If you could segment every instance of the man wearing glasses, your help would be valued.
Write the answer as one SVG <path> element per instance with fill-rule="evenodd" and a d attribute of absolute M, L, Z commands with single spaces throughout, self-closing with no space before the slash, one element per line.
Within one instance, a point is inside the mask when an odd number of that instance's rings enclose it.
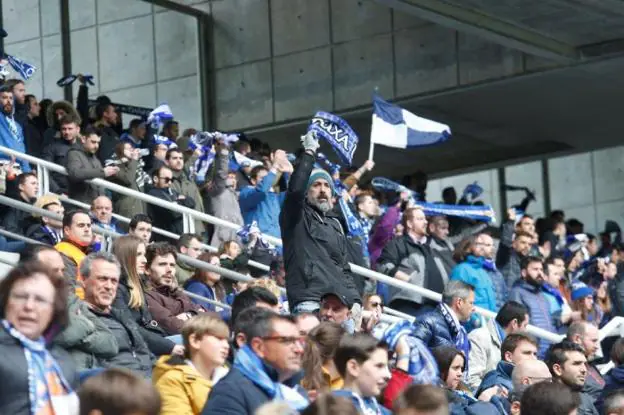
<path fill-rule="evenodd" d="M 180 194 L 171 188 L 173 178 L 173 174 L 171 169 L 165 166 L 162 166 L 154 171 L 153 180 L 153 186 L 148 193 L 150 195 L 168 202 L 176 203 L 186 207 L 195 208 L 195 201 L 191 198 Z M 176 234 L 180 234 L 184 233 L 183 214 L 175 211 L 151 204 L 148 204 L 148 213 L 154 222 L 153 225 Z M 161 241 L 169 241 L 169 239 L 155 233 L 154 238 Z"/>

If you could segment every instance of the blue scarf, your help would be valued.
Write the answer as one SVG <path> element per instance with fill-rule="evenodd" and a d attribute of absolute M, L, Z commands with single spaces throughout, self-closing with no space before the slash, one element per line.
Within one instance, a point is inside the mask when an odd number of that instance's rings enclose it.
<path fill-rule="evenodd" d="M 438 305 L 438 309 L 445 320 L 455 342 L 455 347 L 464 354 L 465 368 L 464 375 L 467 376 L 468 372 L 468 360 L 470 349 L 470 344 L 467 333 L 464 327 L 461 326 L 453 317 L 450 310 L 446 304 L 442 303 Z"/>
<path fill-rule="evenodd" d="M 266 393 L 273 400 L 285 401 L 292 409 L 299 411 L 307 407 L 310 402 L 296 390 L 278 382 L 273 380 L 266 371 L 266 366 L 262 361 L 251 349 L 248 345 L 244 345 L 237 353 L 234 362 L 233 367 L 239 370 L 243 375 Z"/>
<path fill-rule="evenodd" d="M 64 87 L 70 85 L 78 79 L 78 75 L 72 74 L 61 78 L 57 81 L 57 86 L 62 87 Z M 83 77 L 84 81 L 90 85 L 95 87 L 94 79 L 93 75 L 88 74 L 84 74 Z"/>
<path fill-rule="evenodd" d="M 382 332 L 372 332 L 377 338 L 386 342 L 391 350 L 395 349 L 397 343 L 402 336 L 407 336 L 406 339 L 410 349 L 410 360 L 407 372 L 413 379 L 413 383 L 418 384 L 431 384 L 435 383 L 439 376 L 439 370 L 436 362 L 430 351 L 424 343 L 413 335 L 413 324 L 405 320 L 387 326 Z"/>
<path fill-rule="evenodd" d="M 14 70 L 19 73 L 24 80 L 28 80 L 32 77 L 35 72 L 37 68 L 34 66 L 25 62 L 17 57 L 10 55 L 5 55 L 9 63 Z"/>
<path fill-rule="evenodd" d="M 496 272 L 497 270 L 497 268 L 494 260 L 485 258 L 484 257 L 482 265 L 485 270 L 492 272 Z"/>
<path fill-rule="evenodd" d="M 494 322 L 495 326 L 501 343 L 502 344 L 505 339 L 506 335 L 506 334 L 503 328 L 495 321 Z"/>
<path fill-rule="evenodd" d="M 349 398 L 353 403 L 357 410 L 359 414 L 366 415 L 382 415 L 388 412 L 384 412 L 378 403 L 375 397 L 362 398 L 362 397 L 350 390 L 343 389 L 331 392 L 335 396 Z"/>
<path fill-rule="evenodd" d="M 2 325 L 7 332 L 14 338 L 19 341 L 24 351 L 28 369 L 28 379 L 30 410 L 31 415 L 36 415 L 42 407 L 49 404 L 52 399 L 49 392 L 48 375 L 56 376 L 68 395 L 73 394 L 73 390 L 65 378 L 60 368 L 55 360 L 50 354 L 46 348 L 45 340 L 42 337 L 38 340 L 34 341 L 27 338 L 17 330 L 6 320 L 2 320 Z M 6 383 L 10 379 L 4 379 Z"/>
<path fill-rule="evenodd" d="M 316 132 L 318 136 L 327 141 L 345 164 L 351 165 L 353 157 L 359 141 L 357 134 L 352 129 L 346 121 L 336 115 L 326 112 L 320 111 L 315 114 L 307 130 Z"/>
<path fill-rule="evenodd" d="M 559 290 L 547 283 L 543 283 L 542 286 L 543 291 L 550 294 L 554 296 L 560 306 L 564 305 L 564 300 Z"/>

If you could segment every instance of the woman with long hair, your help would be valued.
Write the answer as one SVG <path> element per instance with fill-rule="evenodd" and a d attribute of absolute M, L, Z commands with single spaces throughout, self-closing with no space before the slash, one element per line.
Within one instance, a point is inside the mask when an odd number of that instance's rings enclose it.
<path fill-rule="evenodd" d="M 335 352 L 338 347 L 340 340 L 346 332 L 342 326 L 336 323 L 330 322 L 323 322 L 310 331 L 306 339 L 304 350 L 302 365 L 304 376 L 300 385 L 310 393 L 320 394 L 332 390 L 336 390 L 342 388 L 344 384 L 343 380 L 335 366 L 333 359 Z"/>
<path fill-rule="evenodd" d="M 198 268 L 190 279 L 185 282 L 184 289 L 188 291 L 217 302 L 226 303 L 226 291 L 221 279 L 221 275 L 215 272 L 203 270 Z M 221 314 L 222 318 L 227 319 L 229 316 L 229 311 L 211 303 L 191 297 L 192 301 L 207 310 L 217 312 Z M 215 266 L 220 266 L 220 259 L 218 253 L 204 252 L 197 259 Z"/>
<path fill-rule="evenodd" d="M 144 242 L 136 236 L 126 235 L 115 239 L 113 246 L 113 252 L 121 266 L 121 275 L 113 308 L 130 314 L 139 327 L 140 332 L 152 353 L 158 356 L 169 354 L 180 354 L 184 351 L 182 346 L 176 346 L 173 341 L 165 338 L 166 334 L 149 312 L 144 292 L 143 274 L 146 266 L 146 247 Z"/>
<path fill-rule="evenodd" d="M 577 281 L 572 284 L 571 298 L 572 300 L 571 306 L 572 310 L 580 312 L 582 320 L 598 325 L 602 316 L 597 306 L 594 302 L 594 290 L 581 281 Z"/>

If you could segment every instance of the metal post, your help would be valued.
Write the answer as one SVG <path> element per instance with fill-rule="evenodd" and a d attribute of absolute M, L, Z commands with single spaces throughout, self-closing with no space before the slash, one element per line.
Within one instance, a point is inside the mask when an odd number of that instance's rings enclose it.
<path fill-rule="evenodd" d="M 69 0 L 60 0 L 61 33 L 62 53 L 62 60 L 63 58 L 62 67 L 64 76 L 68 75 L 72 73 L 71 62 L 71 34 L 69 10 Z M 73 102 L 73 90 L 71 85 L 64 86 L 64 97 L 66 101 Z"/>
<path fill-rule="evenodd" d="M 506 168 L 502 167 L 497 169 L 498 178 L 499 186 L 499 196 L 500 210 L 500 214 L 502 218 L 501 221 L 504 221 L 507 216 L 506 210 L 508 206 L 507 195 L 505 187 L 506 185 L 506 178 L 505 169 Z"/>
<path fill-rule="evenodd" d="M 549 176 L 549 167 L 547 158 L 541 161 L 542 171 L 542 179 L 544 199 L 544 203 L 543 204 L 545 215 L 548 216 L 550 215 L 552 207 L 551 204 L 551 198 Z"/>

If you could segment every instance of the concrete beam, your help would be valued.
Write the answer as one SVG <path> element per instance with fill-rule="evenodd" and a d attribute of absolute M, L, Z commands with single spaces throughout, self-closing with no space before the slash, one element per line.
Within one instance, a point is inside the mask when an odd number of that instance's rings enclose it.
<path fill-rule="evenodd" d="M 579 60 L 579 55 L 574 46 L 565 43 L 485 14 L 437 0 L 374 0 L 377 2 L 400 11 L 425 19 L 442 26 L 481 37 L 498 44 L 527 53 L 563 63 L 570 63 Z"/>
<path fill-rule="evenodd" d="M 205 17 L 209 15 L 201 10 L 197 9 L 196 8 L 169 0 L 142 0 L 142 1 L 174 11 L 184 14 L 200 18 Z"/>

